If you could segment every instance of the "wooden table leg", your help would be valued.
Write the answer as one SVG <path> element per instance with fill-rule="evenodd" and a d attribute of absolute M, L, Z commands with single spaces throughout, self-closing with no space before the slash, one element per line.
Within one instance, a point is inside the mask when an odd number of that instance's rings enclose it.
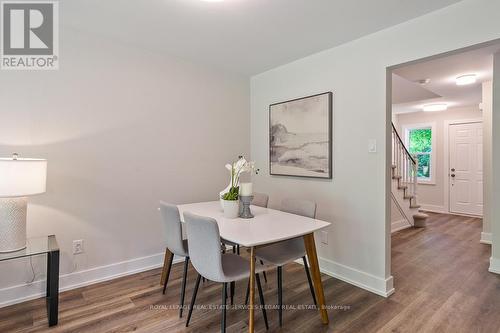
<path fill-rule="evenodd" d="M 327 325 L 329 322 L 328 316 L 325 304 L 325 300 L 322 282 L 321 277 L 315 243 L 314 236 L 312 233 L 307 235 L 303 236 L 305 246 L 308 258 L 314 286 L 319 308 L 320 313 L 323 324 Z"/>
<path fill-rule="evenodd" d="M 164 263 L 163 265 L 160 283 L 163 287 L 166 278 L 169 273 L 169 272 L 171 265 L 169 265 L 169 261 L 171 256 L 171 253 L 167 247 L 165 251 Z"/>
<path fill-rule="evenodd" d="M 250 265 L 249 288 L 249 333 L 253 333 L 254 331 L 254 303 L 255 281 L 255 247 L 251 247 L 250 252 Z"/>

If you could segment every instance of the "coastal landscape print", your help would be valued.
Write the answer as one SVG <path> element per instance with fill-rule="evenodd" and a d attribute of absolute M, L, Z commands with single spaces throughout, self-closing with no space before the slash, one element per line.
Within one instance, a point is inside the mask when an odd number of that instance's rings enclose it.
<path fill-rule="evenodd" d="M 325 93 L 270 105 L 270 175 L 278 175 L 323 178 L 332 178 L 332 92 Z"/>

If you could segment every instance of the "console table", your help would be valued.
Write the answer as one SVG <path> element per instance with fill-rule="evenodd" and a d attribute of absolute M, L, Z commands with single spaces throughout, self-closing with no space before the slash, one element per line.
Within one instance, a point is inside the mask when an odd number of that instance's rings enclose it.
<path fill-rule="evenodd" d="M 58 322 L 59 281 L 59 262 L 60 252 L 55 235 L 49 235 L 49 236 L 29 238 L 25 249 L 13 252 L 4 253 L 0 253 L 0 261 L 14 260 L 19 258 L 30 257 L 43 254 L 47 254 L 46 300 L 48 320 L 49 326 L 55 326 Z"/>

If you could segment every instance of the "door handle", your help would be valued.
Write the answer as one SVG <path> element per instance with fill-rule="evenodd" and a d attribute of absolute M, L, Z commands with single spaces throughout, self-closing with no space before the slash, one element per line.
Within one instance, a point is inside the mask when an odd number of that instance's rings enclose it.
<path fill-rule="evenodd" d="M 454 172 L 455 172 L 455 168 L 452 168 L 451 171 Z"/>
<path fill-rule="evenodd" d="M 454 178 L 455 176 L 455 174 L 451 174 L 451 177 Z"/>

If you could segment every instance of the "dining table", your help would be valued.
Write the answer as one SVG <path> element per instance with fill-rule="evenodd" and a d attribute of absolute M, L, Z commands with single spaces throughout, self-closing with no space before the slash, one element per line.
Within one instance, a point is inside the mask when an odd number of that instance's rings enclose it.
<path fill-rule="evenodd" d="M 184 222 L 183 213 L 188 212 L 198 215 L 212 218 L 217 221 L 221 238 L 249 249 L 250 257 L 249 264 L 250 268 L 249 285 L 249 314 L 248 329 L 249 333 L 254 333 L 254 318 L 255 278 L 255 256 L 256 248 L 286 240 L 301 237 L 303 238 L 309 262 L 314 288 L 317 298 L 319 312 L 322 323 L 326 325 L 329 323 L 319 265 L 314 236 L 314 232 L 330 226 L 329 222 L 293 214 L 278 210 L 251 205 L 251 211 L 254 216 L 253 218 L 236 218 L 232 219 L 224 217 L 223 211 L 219 201 L 211 201 L 178 205 L 181 221 Z M 166 249 L 161 281 L 162 286 L 168 272 L 171 255 L 170 251 Z"/>

